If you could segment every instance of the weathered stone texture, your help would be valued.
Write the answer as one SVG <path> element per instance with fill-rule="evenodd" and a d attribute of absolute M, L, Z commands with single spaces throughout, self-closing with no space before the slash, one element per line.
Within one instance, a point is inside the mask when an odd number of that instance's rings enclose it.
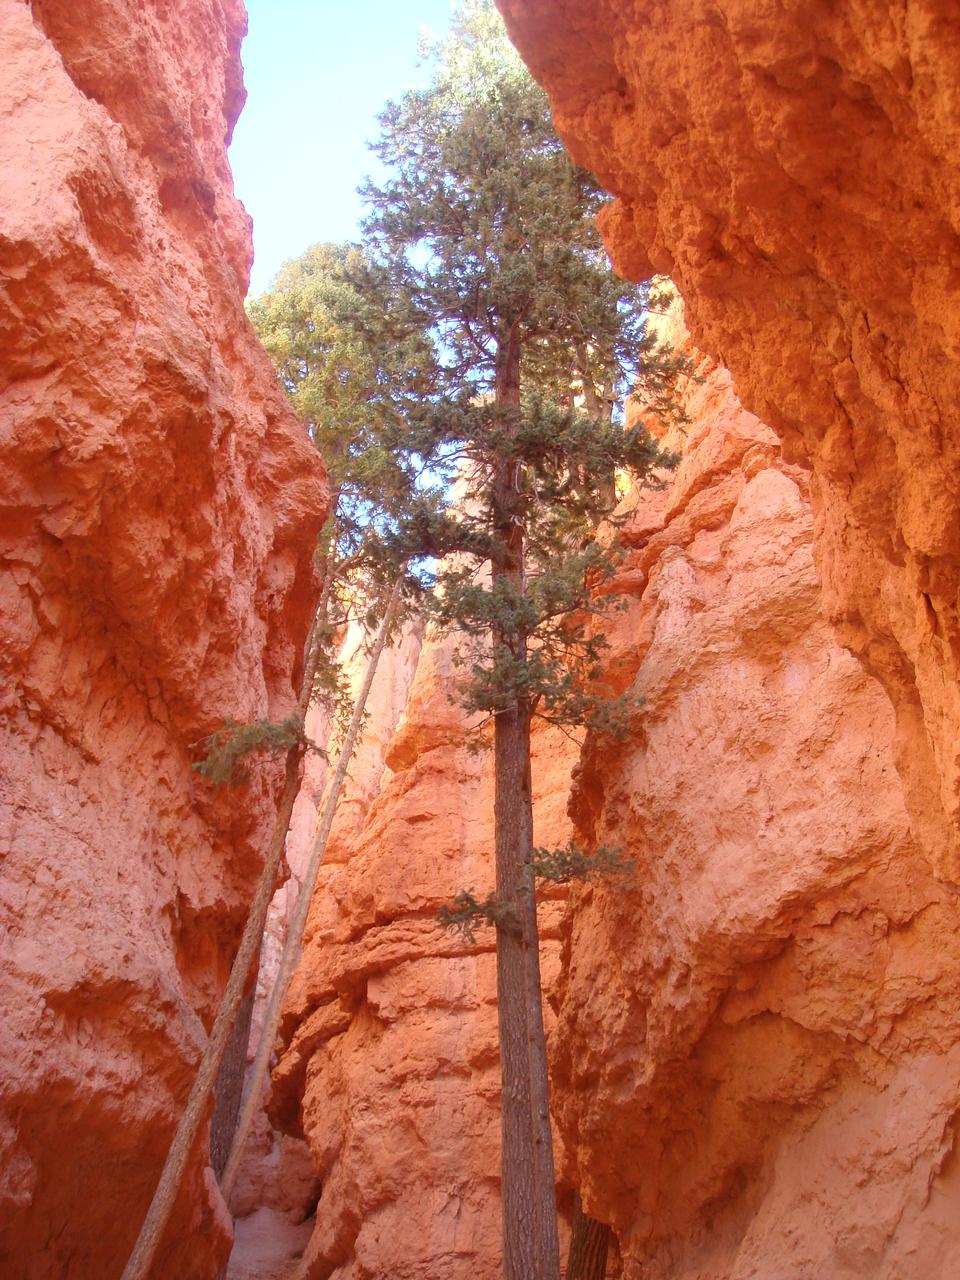
<path fill-rule="evenodd" d="M 897 753 L 914 830 L 946 880 L 960 881 L 960 516 L 960 303 L 960 14 L 951 0 L 789 0 L 775 4 L 741 0 L 499 0 L 512 34 L 553 100 L 558 127 L 574 153 L 617 197 L 602 219 L 611 256 L 626 274 L 639 278 L 654 269 L 671 274 L 683 295 L 693 339 L 731 370 L 742 402 L 778 432 L 789 459 L 811 463 L 824 606 L 842 640 L 886 686 L 897 712 Z"/>
<path fill-rule="evenodd" d="M 806 471 L 783 461 L 776 435 L 737 405 L 726 373 L 704 361 L 705 384 L 690 388 L 686 456 L 668 493 L 641 501 L 628 533 L 634 546 L 620 579 L 634 598 L 618 629 L 610 669 L 646 696 L 633 736 L 622 749 L 588 743 L 573 804 L 585 836 L 624 846 L 636 861 L 635 884 L 624 892 L 581 892 L 567 916 L 553 1059 L 556 1115 L 567 1156 L 566 1177 L 581 1186 L 587 1210 L 614 1225 L 630 1280 L 804 1280 L 817 1274 L 845 1280 L 949 1280 L 960 1262 L 960 1235 L 954 1225 L 960 1191 L 952 1161 L 960 1069 L 960 951 L 954 894 L 935 877 L 912 832 L 895 763 L 894 714 L 880 685 L 841 647 L 820 614 Z"/>
<path fill-rule="evenodd" d="M 309 553 L 327 498 L 319 464 L 285 405 L 241 307 L 251 255 L 248 219 L 233 194 L 225 146 L 243 97 L 238 53 L 245 12 L 234 0 L 139 5 L 130 0 L 3 0 L 0 4 L 0 453 L 0 614 L 2 621 L 0 881 L 3 918 L 0 1203 L 0 1271 L 32 1280 L 118 1276 L 139 1225 L 228 967 L 273 814 L 274 771 L 265 767 L 247 789 L 221 797 L 191 772 L 192 744 L 227 718 L 277 717 L 290 711 L 313 587 Z M 208 1275 L 222 1257 L 228 1236 L 198 1154 L 181 1215 L 158 1275 Z"/>

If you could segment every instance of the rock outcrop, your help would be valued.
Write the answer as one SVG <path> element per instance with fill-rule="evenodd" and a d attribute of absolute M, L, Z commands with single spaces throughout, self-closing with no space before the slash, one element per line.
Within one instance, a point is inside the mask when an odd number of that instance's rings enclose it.
<path fill-rule="evenodd" d="M 520 49 L 551 95 L 558 127 L 573 152 L 617 196 L 602 218 L 607 246 L 623 273 L 639 279 L 656 269 L 671 274 L 682 293 L 695 342 L 730 369 L 743 402 L 778 432 L 789 459 L 811 464 L 824 606 L 840 638 L 885 685 L 897 713 L 897 760 L 915 834 L 945 881 L 960 881 L 960 611 L 960 439 L 956 411 L 960 389 L 960 102 L 960 13 L 946 0 L 755 4 L 740 0 L 497 0 Z"/>
<path fill-rule="evenodd" d="M 626 743 L 589 742 L 583 758 L 567 740 L 540 737 L 537 818 L 544 843 L 565 840 L 571 764 L 576 767 L 570 812 L 583 841 L 619 845 L 636 865 L 627 887 L 581 889 L 542 908 L 562 1193 L 578 1187 L 590 1213 L 615 1227 L 624 1277 L 806 1280 L 811 1275 L 948 1279 L 958 1263 L 951 1156 L 960 1060 L 960 953 L 951 892 L 934 877 L 912 830 L 895 761 L 896 720 L 882 686 L 840 645 L 822 615 L 807 469 L 784 461 L 777 435 L 737 403 L 727 371 L 697 353 L 697 378 L 685 390 L 689 419 L 681 466 L 665 490 L 627 499 L 629 553 L 615 584 L 630 600 L 610 631 L 609 690 L 632 684 L 646 699 Z M 492 793 L 488 760 L 466 750 L 464 719 L 446 696 L 454 677 L 447 645 L 428 642 L 364 827 L 327 870 L 311 923 L 311 939 L 287 1010 L 273 1100 L 274 1117 L 306 1135 L 324 1183 L 303 1280 L 391 1275 L 488 1278 L 499 1274 L 497 1061 L 492 957 L 436 932 L 434 908 L 460 887 L 489 888 Z"/>
<path fill-rule="evenodd" d="M 668 493 L 640 503 L 627 534 L 634 545 L 619 582 L 634 597 L 614 639 L 610 671 L 646 696 L 634 735 L 623 749 L 588 743 L 572 805 L 583 837 L 621 844 L 636 861 L 635 884 L 624 891 L 578 893 L 567 917 L 553 1054 L 554 1103 L 571 1181 L 580 1187 L 588 1211 L 613 1225 L 630 1280 L 804 1280 L 813 1275 L 881 1280 L 948 1280 L 960 1264 L 954 1148 L 960 1074 L 960 950 L 954 893 L 936 878 L 910 824 L 896 767 L 894 715 L 882 688 L 836 640 L 820 613 L 807 471 L 783 461 L 776 435 L 737 404 L 726 372 L 704 361 L 705 384 L 688 389 L 689 432 L 684 461 Z"/>
<path fill-rule="evenodd" d="M 3 467 L 0 530 L 4 742 L 0 767 L 0 899 L 3 913 L 0 1114 L 0 1272 L 28 1280 L 106 1280 L 119 1274 L 136 1234 L 227 972 L 273 817 L 276 771 L 264 765 L 246 789 L 219 795 L 191 771 L 192 746 L 224 720 L 282 716 L 290 711 L 313 589 L 310 553 L 328 499 L 319 463 L 285 404 L 241 307 L 251 258 L 249 221 L 233 194 L 225 147 L 243 97 L 238 49 L 246 18 L 239 0 L 183 0 L 145 7 L 128 0 L 0 0 L 0 168 L 0 446 Z M 158 1262 L 158 1276 L 215 1275 L 230 1235 L 199 1149 L 170 1246 Z"/>

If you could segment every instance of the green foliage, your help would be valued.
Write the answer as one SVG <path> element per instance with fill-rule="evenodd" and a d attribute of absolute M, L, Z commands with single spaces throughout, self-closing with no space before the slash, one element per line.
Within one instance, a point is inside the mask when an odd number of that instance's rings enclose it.
<path fill-rule="evenodd" d="M 295 714 L 280 722 L 262 720 L 251 723 L 240 723 L 227 718 L 221 728 L 192 746 L 206 745 L 207 751 L 203 758 L 191 766 L 212 783 L 237 786 L 249 779 L 249 768 L 243 763 L 252 753 L 263 752 L 272 755 L 284 755 L 293 747 L 320 751 L 306 736 L 302 719 Z"/>
<path fill-rule="evenodd" d="M 578 881 L 584 882 L 623 883 L 631 877 L 634 867 L 633 861 L 623 858 L 621 850 L 601 845 L 591 854 L 585 854 L 571 841 L 566 846 L 553 849 L 538 847 L 533 849 L 528 871 L 533 881 L 565 885 Z M 493 892 L 478 900 L 472 889 L 459 892 L 450 903 L 439 907 L 436 918 L 442 928 L 458 932 L 471 944 L 476 943 L 476 930 L 485 925 L 493 925 L 502 929 L 518 929 L 517 914 L 514 905 L 499 900 Z"/>
<path fill-rule="evenodd" d="M 435 63 L 433 84 L 388 105 L 381 117 L 381 137 L 373 147 L 392 175 L 382 187 L 369 182 L 365 190 L 372 211 L 366 225 L 370 254 L 390 277 L 408 315 L 419 315 L 422 329 L 432 331 L 448 388 L 468 391 L 471 398 L 493 388 L 499 351 L 507 332 L 523 348 L 524 381 L 543 390 L 550 402 L 569 407 L 580 393 L 592 417 L 604 416 L 603 404 L 638 386 L 666 419 L 679 412 L 667 391 L 684 358 L 662 349 L 645 325 L 648 310 L 664 305 L 663 291 L 621 280 L 611 270 L 593 219 L 606 197 L 591 175 L 571 162 L 552 125 L 548 101 L 511 46 L 493 5 L 470 0 L 456 11 L 449 40 L 424 51 Z"/>
<path fill-rule="evenodd" d="M 492 892 L 482 900 L 477 899 L 471 889 L 458 892 L 449 905 L 443 905 L 438 910 L 436 919 L 442 928 L 460 933 L 469 944 L 476 943 L 476 929 L 485 924 L 492 924 L 500 928 L 515 931 L 519 928 L 515 911 L 510 905 L 500 902 Z"/>
<path fill-rule="evenodd" d="M 574 881 L 599 881 L 609 883 L 623 882 L 632 876 L 634 869 L 633 860 L 625 859 L 620 849 L 601 845 L 591 854 L 585 854 L 571 840 L 566 846 L 550 849 L 540 847 L 534 848 L 531 861 L 532 872 L 536 879 L 547 883 L 568 884 Z"/>
<path fill-rule="evenodd" d="M 333 485 L 334 506 L 319 542 L 318 555 L 334 586 L 328 620 L 376 618 L 405 563 L 405 551 L 396 533 L 414 503 L 418 509 L 437 505 L 437 495 L 421 481 L 421 460 L 410 451 L 405 422 L 434 368 L 432 344 L 401 298 L 392 291 L 388 274 L 355 245 L 317 244 L 281 269 L 268 292 L 248 303 L 249 316 L 277 368 L 280 381 L 323 459 Z"/>
<path fill-rule="evenodd" d="M 604 196 L 591 176 L 571 162 L 553 129 L 547 100 L 514 53 L 492 4 L 469 0 L 455 14 L 450 40 L 425 51 L 435 60 L 432 85 L 387 106 L 376 151 L 389 169 L 386 183 L 368 186 L 367 252 L 409 322 L 432 339 L 435 367 L 405 417 L 406 445 L 455 497 L 448 511 L 417 510 L 395 531 L 396 547 L 419 561 L 437 589 L 427 601 L 437 623 L 462 634 L 460 695 L 469 711 L 500 712 L 519 705 L 555 723 L 623 733 L 633 704 L 629 695 L 610 702 L 599 691 L 604 626 L 595 590 L 611 577 L 619 558 L 614 528 L 602 543 L 595 540 L 597 521 L 615 508 L 617 473 L 627 471 L 636 483 L 657 486 L 678 458 L 662 449 L 639 420 L 627 426 L 621 408 L 628 391 L 665 425 L 684 422 L 672 388 L 686 358 L 659 345 L 646 326 L 650 309 L 664 305 L 662 291 L 618 279 L 611 270 L 593 222 Z M 601 611 L 618 607 L 608 592 Z"/>

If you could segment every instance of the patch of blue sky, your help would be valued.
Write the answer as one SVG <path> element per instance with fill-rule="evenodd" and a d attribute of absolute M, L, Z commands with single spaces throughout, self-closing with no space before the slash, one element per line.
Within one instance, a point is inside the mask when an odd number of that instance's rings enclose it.
<path fill-rule="evenodd" d="M 379 176 L 379 163 L 366 144 L 377 135 L 377 115 L 387 101 L 428 82 L 430 71 L 419 64 L 419 31 L 443 34 L 449 26 L 451 0 L 254 0 L 247 0 L 250 26 L 242 51 L 248 99 L 236 128 L 230 154 L 237 192 L 253 217 L 255 256 L 250 292 L 262 293 L 281 265 L 316 242 L 357 240 L 363 208 L 356 189 L 366 175 Z"/>

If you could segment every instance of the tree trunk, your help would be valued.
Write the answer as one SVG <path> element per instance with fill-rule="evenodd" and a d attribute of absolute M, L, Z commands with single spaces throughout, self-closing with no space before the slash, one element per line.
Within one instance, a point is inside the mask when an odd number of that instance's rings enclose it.
<path fill-rule="evenodd" d="M 122 1275 L 122 1280 L 145 1280 L 166 1229 L 200 1128 L 208 1110 L 209 1103 L 261 941 L 268 908 L 274 891 L 293 806 L 299 791 L 303 745 L 299 742 L 287 752 L 284 787 L 271 840 L 227 984 L 153 1196 L 139 1234 Z M 329 567 L 325 573 L 321 598 L 308 643 L 299 703 L 300 716 L 304 718 L 311 698 L 323 629 L 317 618 L 325 618 L 332 581 Z"/>
<path fill-rule="evenodd" d="M 529 706 L 522 700 L 494 718 L 496 898 L 514 907 L 514 918 L 497 927 L 498 1023 L 502 1089 L 501 1118 L 501 1187 L 503 1224 L 504 1280 L 559 1280 L 559 1252 L 540 985 L 535 893 L 530 871 L 532 847 L 532 813 Z M 519 592 L 523 583 L 524 530 L 519 515 L 519 467 L 507 457 L 498 461 L 494 481 L 494 522 L 498 548 L 492 564 L 493 579 L 508 579 Z M 517 416 L 520 405 L 520 346 L 515 328 L 504 332 L 498 345 L 495 393 L 496 408 Z M 522 662 L 527 654 L 525 636 L 502 628 L 494 628 L 493 644 Z"/>
<path fill-rule="evenodd" d="M 335 818 L 340 794 L 364 722 L 365 708 L 379 662 L 386 644 L 399 599 L 402 579 L 397 578 L 374 641 L 361 687 L 358 693 L 349 727 L 340 751 L 337 766 L 329 784 L 321 817 L 291 921 L 265 1014 L 256 1056 L 249 1072 L 232 1143 L 221 1180 L 222 1193 L 229 1204 L 238 1174 L 245 1142 L 253 1122 L 260 1108 L 286 994 L 301 951 L 301 945 L 318 875 Z"/>
<path fill-rule="evenodd" d="M 610 1233 L 609 1226 L 591 1218 L 584 1212 L 579 1190 L 575 1194 L 572 1229 L 566 1276 L 566 1280 L 605 1280 Z"/>
<path fill-rule="evenodd" d="M 239 1112 L 247 1063 L 247 1051 L 254 1004 L 256 983 L 254 979 L 240 1006 L 214 1087 L 214 1104 L 210 1128 L 210 1165 L 219 1181 L 225 1167 Z"/>

